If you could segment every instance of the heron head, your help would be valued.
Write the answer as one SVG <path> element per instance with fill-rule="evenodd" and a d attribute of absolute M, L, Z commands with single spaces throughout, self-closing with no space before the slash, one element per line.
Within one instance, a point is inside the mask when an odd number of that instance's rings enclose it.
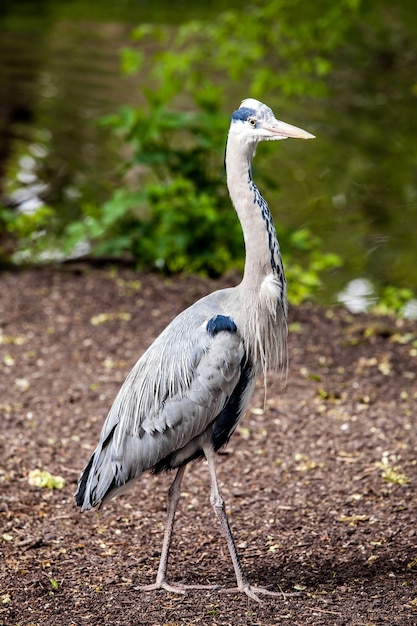
<path fill-rule="evenodd" d="M 271 109 L 266 105 L 255 99 L 250 98 L 242 101 L 241 106 L 233 113 L 231 121 L 231 128 L 237 132 L 248 142 L 256 143 L 261 140 L 279 140 L 289 138 L 295 138 L 306 139 L 315 138 L 315 136 L 302 129 L 277 119 Z"/>

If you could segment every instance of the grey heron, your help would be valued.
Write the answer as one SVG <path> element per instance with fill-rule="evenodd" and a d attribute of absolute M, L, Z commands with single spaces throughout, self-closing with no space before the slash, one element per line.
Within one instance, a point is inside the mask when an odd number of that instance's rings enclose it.
<path fill-rule="evenodd" d="M 242 568 L 227 517 L 215 470 L 215 454 L 227 443 L 248 406 L 258 376 L 271 369 L 278 369 L 286 363 L 287 314 L 286 283 L 279 245 L 272 217 L 267 204 L 253 181 L 251 164 L 259 141 L 292 138 L 315 138 L 311 133 L 276 119 L 270 107 L 250 97 L 233 113 L 227 140 L 225 160 L 228 190 L 243 230 L 246 254 L 243 278 L 236 287 L 216 291 L 204 297 L 178 315 L 149 347 L 128 375 L 109 411 L 96 448 L 80 477 L 75 498 L 82 510 L 90 509 L 125 491 L 147 470 L 155 473 L 177 470 L 167 497 L 167 521 L 156 582 L 140 589 L 163 589 L 184 593 L 187 588 L 205 588 L 204 585 L 186 585 L 169 583 L 167 577 L 168 555 L 182 479 L 187 463 L 202 456 L 207 460 L 211 484 L 210 499 L 226 539 L 235 572 L 238 589 L 259 602 L 258 593 L 275 593 L 250 584 Z"/>

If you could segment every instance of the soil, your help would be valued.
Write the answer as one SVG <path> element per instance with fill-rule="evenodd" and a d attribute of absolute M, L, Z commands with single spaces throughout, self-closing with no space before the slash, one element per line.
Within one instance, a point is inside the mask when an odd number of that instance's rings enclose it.
<path fill-rule="evenodd" d="M 234 275 L 215 282 L 192 276 L 167 280 L 153 274 L 136 274 L 132 269 L 70 265 L 59 268 L 5 272 L 0 277 L 0 623 L 10 625 L 124 625 L 175 626 L 184 624 L 223 625 L 408 625 L 417 623 L 417 487 L 416 424 L 417 402 L 417 333 L 415 323 L 395 319 L 351 314 L 342 309 L 306 305 L 290 308 L 290 361 L 287 380 L 271 376 L 265 408 L 263 386 L 258 386 L 249 411 L 218 461 L 218 474 L 244 569 L 251 582 L 283 593 L 258 604 L 242 594 L 200 590 L 181 595 L 161 591 L 143 592 L 137 586 L 154 582 L 165 522 L 165 499 L 171 476 L 144 476 L 129 493 L 92 512 L 81 514 L 72 500 L 78 476 L 95 446 L 106 412 L 131 366 L 174 315 L 208 291 L 235 283 Z M 234 586 L 233 569 L 209 501 L 209 486 L 206 463 L 199 461 L 187 469 L 177 517 L 169 570 L 171 581 Z M 63 489 L 40 488 L 29 481 L 35 468 L 66 479 Z"/>

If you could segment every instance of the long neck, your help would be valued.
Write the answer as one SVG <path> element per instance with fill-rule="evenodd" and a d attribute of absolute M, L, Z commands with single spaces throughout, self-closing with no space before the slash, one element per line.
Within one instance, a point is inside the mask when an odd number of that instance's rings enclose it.
<path fill-rule="evenodd" d="M 287 307 L 286 300 L 286 284 L 277 237 L 271 214 L 265 201 L 252 180 L 251 165 L 255 147 L 243 145 L 238 137 L 229 132 L 226 154 L 227 183 L 231 199 L 240 220 L 245 240 L 246 258 L 243 278 L 236 290 L 237 304 L 234 315 L 235 321 L 239 321 L 248 354 L 254 363 L 257 371 L 263 371 L 265 380 L 267 369 L 285 366 L 287 361 L 286 344 L 287 329 L 286 324 Z"/>
<path fill-rule="evenodd" d="M 246 257 L 243 281 L 244 285 L 256 289 L 267 275 L 274 275 L 281 281 L 285 281 L 277 236 L 272 217 L 267 204 L 253 181 L 251 168 L 254 149 L 249 146 L 244 151 L 235 136 L 229 135 L 226 151 L 226 160 L 227 182 L 230 196 L 241 223 L 244 237 L 246 252 Z"/>

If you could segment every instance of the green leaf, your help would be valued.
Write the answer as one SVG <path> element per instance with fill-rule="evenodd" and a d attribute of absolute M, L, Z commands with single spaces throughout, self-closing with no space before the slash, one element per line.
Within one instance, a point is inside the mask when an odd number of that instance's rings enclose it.
<path fill-rule="evenodd" d="M 142 51 L 135 49 L 126 47 L 121 50 L 121 62 L 122 70 L 124 74 L 129 75 L 133 74 L 137 72 L 141 69 L 144 59 L 144 55 Z"/>

